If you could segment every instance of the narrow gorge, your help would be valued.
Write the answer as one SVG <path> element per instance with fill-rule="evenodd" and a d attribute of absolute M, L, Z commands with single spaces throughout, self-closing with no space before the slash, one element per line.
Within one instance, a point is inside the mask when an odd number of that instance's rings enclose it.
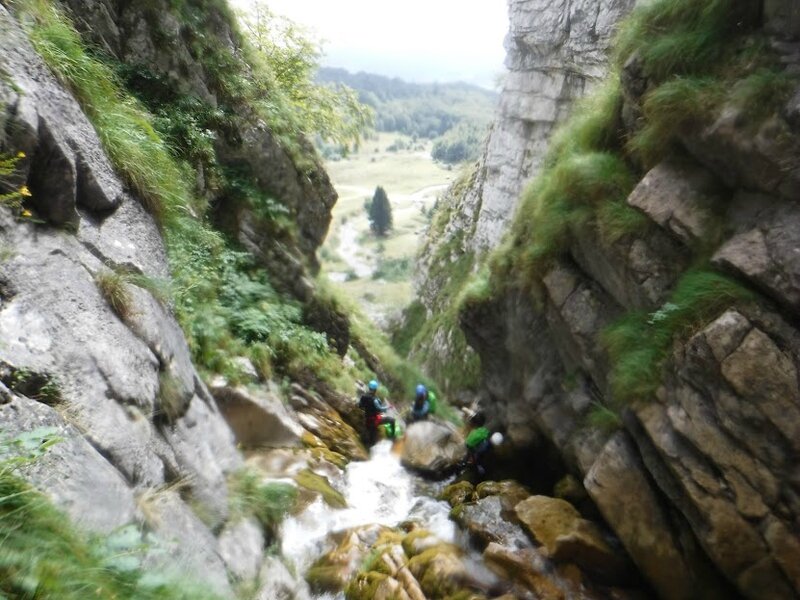
<path fill-rule="evenodd" d="M 438 199 L 415 270 L 417 296 L 388 339 L 322 275 L 316 253 L 325 239 L 337 194 L 311 141 L 314 131 L 282 73 L 248 36 L 226 0 L 0 0 L 0 599 L 480 600 L 488 599 L 787 599 L 800 597 L 800 6 L 792 0 L 508 0 L 507 74 L 483 155 Z M 366 447 L 359 388 L 374 378 L 400 424 L 398 438 Z M 484 478 L 467 463 L 465 416 L 478 407 L 501 437 Z M 401 419 L 419 381 L 440 393 L 435 418 L 413 424 Z"/>

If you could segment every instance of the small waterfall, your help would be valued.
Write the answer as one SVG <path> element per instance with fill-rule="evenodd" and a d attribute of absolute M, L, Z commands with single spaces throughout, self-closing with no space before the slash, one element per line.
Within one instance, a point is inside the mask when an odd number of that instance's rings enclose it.
<path fill-rule="evenodd" d="M 402 467 L 398 456 L 392 452 L 392 441 L 384 440 L 372 447 L 369 461 L 351 463 L 346 467 L 342 491 L 347 501 L 348 507 L 344 509 L 335 509 L 328 506 L 321 498 L 316 500 L 299 515 L 286 519 L 281 528 L 282 554 L 292 561 L 299 572 L 305 572 L 310 566 L 325 550 L 325 539 L 328 533 L 365 525 L 375 524 L 394 526 L 406 521 L 416 521 L 445 542 L 456 542 L 457 527 L 449 518 L 450 506 L 445 502 L 436 500 L 432 497 L 448 482 L 433 485 L 420 479 Z"/>

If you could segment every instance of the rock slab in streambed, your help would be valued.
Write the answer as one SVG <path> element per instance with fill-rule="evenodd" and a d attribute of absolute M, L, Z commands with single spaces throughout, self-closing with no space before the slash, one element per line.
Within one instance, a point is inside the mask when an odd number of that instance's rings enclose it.
<path fill-rule="evenodd" d="M 466 454 L 464 439 L 458 430 L 450 424 L 430 420 L 413 423 L 407 428 L 401 461 L 403 465 L 427 475 L 437 477 L 444 476 L 453 470 L 464 458 Z"/>
<path fill-rule="evenodd" d="M 498 543 L 509 548 L 528 548 L 534 546 L 528 536 L 520 526 L 510 520 L 508 514 L 503 507 L 503 502 L 500 496 L 488 496 L 477 501 L 466 503 L 456 507 L 451 513 L 452 518 L 470 533 L 477 540 L 483 545 L 491 543 Z"/>
<path fill-rule="evenodd" d="M 262 388 L 231 387 L 226 385 L 217 385 L 211 384 L 210 391 L 216 400 L 222 414 L 235 434 L 237 442 L 244 447 L 292 447 L 302 445 L 303 429 L 279 398 Z"/>

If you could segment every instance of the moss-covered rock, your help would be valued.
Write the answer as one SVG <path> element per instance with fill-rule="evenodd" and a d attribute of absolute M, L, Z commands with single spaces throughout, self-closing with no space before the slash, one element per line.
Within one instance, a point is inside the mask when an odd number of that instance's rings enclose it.
<path fill-rule="evenodd" d="M 475 489 L 472 483 L 468 481 L 460 481 L 446 487 L 439 496 L 440 499 L 448 502 L 454 508 L 464 503 L 476 499 L 475 494 Z"/>
<path fill-rule="evenodd" d="M 327 504 L 334 508 L 347 508 L 347 503 L 343 495 L 332 487 L 329 481 L 326 477 L 319 475 L 308 469 L 304 469 L 295 475 L 294 479 L 300 487 L 319 493 Z"/>
<path fill-rule="evenodd" d="M 440 544 L 442 542 L 437 537 L 430 532 L 424 529 L 418 529 L 407 534 L 402 541 L 402 547 L 405 553 L 409 557 L 414 557 L 431 548 Z"/>
<path fill-rule="evenodd" d="M 544 547 L 548 556 L 559 562 L 572 562 L 600 577 L 606 581 L 624 581 L 631 570 L 626 557 L 610 547 L 597 525 L 581 517 L 580 513 L 570 504 L 563 500 L 541 496 L 532 496 L 517 505 L 516 512 L 520 520 L 531 533 Z"/>
<path fill-rule="evenodd" d="M 350 581 L 358 571 L 362 569 L 365 562 L 373 560 L 368 555 L 371 548 L 381 540 L 390 539 L 383 536 L 394 532 L 389 528 L 378 525 L 371 525 L 351 529 L 331 534 L 328 538 L 335 547 L 318 559 L 311 567 L 306 575 L 306 579 L 315 592 L 340 592 L 345 589 Z"/>
<path fill-rule="evenodd" d="M 500 497 L 503 510 L 512 513 L 516 505 L 531 496 L 529 490 L 514 480 L 504 480 L 502 481 L 486 481 L 479 484 L 475 490 L 478 498 L 484 498 L 490 496 L 496 496 Z"/>

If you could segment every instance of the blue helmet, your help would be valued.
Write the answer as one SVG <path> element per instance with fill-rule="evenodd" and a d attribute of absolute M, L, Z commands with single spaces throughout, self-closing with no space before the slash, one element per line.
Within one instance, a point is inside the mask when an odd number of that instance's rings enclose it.
<path fill-rule="evenodd" d="M 416 395 L 419 397 L 423 396 L 427 393 L 427 389 L 425 385 L 421 384 L 418 384 L 416 388 Z"/>
<path fill-rule="evenodd" d="M 368 386 L 369 390 L 373 391 L 377 391 L 379 385 L 377 380 L 371 380 L 368 384 Z"/>

